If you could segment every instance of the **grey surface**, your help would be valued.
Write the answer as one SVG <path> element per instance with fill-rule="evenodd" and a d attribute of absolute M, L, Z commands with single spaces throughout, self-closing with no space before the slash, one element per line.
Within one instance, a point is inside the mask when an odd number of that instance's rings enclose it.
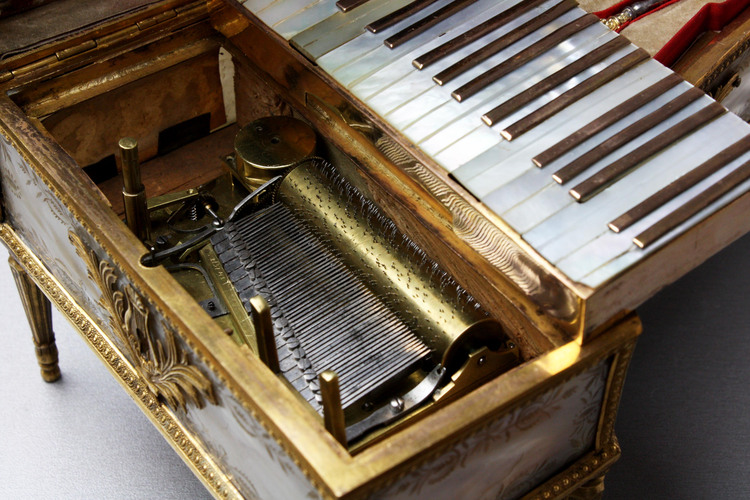
<path fill-rule="evenodd" d="M 76 331 L 54 310 L 53 321 L 63 377 L 53 384 L 44 383 L 39 373 L 30 332 L 7 262 L 7 249 L 0 243 L 0 424 L 0 498 L 51 499 L 203 499 L 211 496 L 113 377 Z"/>
<path fill-rule="evenodd" d="M 750 253 L 750 238 L 744 238 L 652 299 L 639 310 L 645 326 L 629 371 L 616 429 L 624 454 L 607 477 L 605 499 L 699 499 L 750 498 L 750 419 L 746 411 L 750 406 L 750 339 L 748 335 L 750 280 L 747 264 Z M 45 384 L 39 375 L 28 328 L 5 259 L 5 248 L 0 245 L 0 314 L 3 340 L 0 357 L 0 440 L 4 448 L 0 458 L 0 498 L 209 498 L 206 491 L 76 333 L 58 314 L 54 315 L 63 379 L 55 384 Z"/>
<path fill-rule="evenodd" d="M 1 20 L 0 22 L 0 58 L 4 58 L 13 54 L 41 44 L 43 40 L 55 39 L 75 33 L 125 12 L 139 8 L 154 2 L 150 0 L 59 0 Z"/>
<path fill-rule="evenodd" d="M 624 455 L 605 480 L 605 500 L 646 498 L 655 499 L 750 499 L 750 336 L 750 235 L 735 243 L 671 286 L 665 289 L 639 309 L 645 330 L 638 342 L 626 381 L 616 429 Z"/>

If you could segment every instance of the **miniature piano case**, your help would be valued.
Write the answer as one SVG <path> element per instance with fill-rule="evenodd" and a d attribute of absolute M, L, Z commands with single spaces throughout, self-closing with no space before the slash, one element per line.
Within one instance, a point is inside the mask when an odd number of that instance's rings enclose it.
<path fill-rule="evenodd" d="M 369 1 L 345 13 L 328 0 L 310 6 L 254 1 L 145 1 L 97 3 L 97 9 L 73 9 L 69 0 L 59 0 L 0 19 L 2 57 L 0 61 L 0 237 L 10 250 L 12 268 L 28 313 L 43 375 L 49 382 L 60 376 L 47 304 L 60 308 L 164 436 L 214 495 L 221 498 L 517 498 L 598 497 L 605 473 L 620 454 L 613 423 L 627 366 L 641 325 L 631 309 L 746 231 L 747 187 L 744 178 L 709 192 L 700 210 L 690 203 L 686 218 L 662 232 L 644 252 L 629 241 L 639 232 L 625 231 L 626 250 L 612 266 L 566 267 L 533 245 L 534 235 L 550 239 L 549 233 L 521 231 L 516 215 L 504 219 L 485 178 L 481 166 L 527 153 L 506 148 L 524 141 L 504 138 L 474 115 L 482 149 L 462 146 L 462 164 L 452 169 L 453 156 L 428 152 L 434 145 L 398 128 L 384 108 L 393 96 L 370 100 L 362 89 L 382 82 L 383 72 L 352 73 L 352 66 L 377 60 L 361 53 L 391 54 L 381 42 L 414 20 L 408 15 L 380 34 L 364 33 L 364 26 L 401 9 L 407 1 Z M 551 37 L 567 23 L 583 23 L 566 35 L 600 57 L 605 44 L 611 61 L 626 56 L 646 87 L 667 81 L 666 102 L 685 93 L 694 107 L 675 112 L 676 123 L 716 106 L 663 69 L 654 69 L 642 54 L 564 0 L 560 18 L 549 17 Z M 438 46 L 429 26 L 445 31 L 512 10 L 542 15 L 554 2 L 441 1 L 427 8 L 460 16 L 438 18 L 412 35 L 414 44 L 395 49 L 411 72 L 411 55 Z M 728 177 L 742 175 L 747 131 L 739 120 L 718 110 L 716 149 L 696 158 Z M 529 142 L 551 148 L 577 128 L 528 131 Z M 551 175 L 525 159 L 509 165 L 539 184 Z M 559 40 L 540 39 L 557 58 L 580 65 Z M 641 232 L 673 209 L 658 208 L 651 220 L 633 225 Z M 614 238 L 605 225 L 585 233 Z M 550 82 L 540 68 L 527 82 Z M 587 205 L 564 198 L 568 213 Z M 519 193 L 511 178 L 500 194 Z M 376 37 L 377 46 L 356 46 L 368 36 Z M 649 138 L 674 128 L 666 121 Z M 509 78 L 524 78 L 521 64 Z"/>

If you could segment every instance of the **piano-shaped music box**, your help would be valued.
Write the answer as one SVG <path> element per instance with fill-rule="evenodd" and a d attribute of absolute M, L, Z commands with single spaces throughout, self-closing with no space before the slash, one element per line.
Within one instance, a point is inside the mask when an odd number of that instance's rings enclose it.
<path fill-rule="evenodd" d="M 28 313 L 43 377 L 50 382 L 60 377 L 49 311 L 51 302 L 67 316 L 169 442 L 217 498 L 594 498 L 602 492 L 604 474 L 621 453 L 613 429 L 625 373 L 640 327 L 633 308 L 750 229 L 750 126 L 568 0 L 364 0 L 132 1 L 78 11 L 62 0 L 0 18 L 0 88 L 0 236 L 11 252 L 11 266 Z"/>

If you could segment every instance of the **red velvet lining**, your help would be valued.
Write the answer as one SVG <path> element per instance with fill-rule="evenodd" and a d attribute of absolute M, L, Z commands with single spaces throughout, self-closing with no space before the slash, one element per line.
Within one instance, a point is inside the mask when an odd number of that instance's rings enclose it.
<path fill-rule="evenodd" d="M 721 3 L 710 3 L 705 5 L 655 54 L 654 59 L 667 66 L 673 64 L 677 59 L 693 42 L 701 34 L 710 30 L 720 30 L 730 22 L 743 10 L 748 6 L 748 0 L 726 0 Z M 622 0 L 609 8 L 593 13 L 600 18 L 605 18 L 618 13 L 635 0 Z M 631 23 L 672 4 L 680 0 L 672 0 L 645 14 L 623 25 L 618 32 Z"/>
<path fill-rule="evenodd" d="M 674 63 L 677 59 L 699 35 L 709 30 L 718 31 L 728 24 L 741 12 L 748 7 L 748 0 L 727 0 L 722 3 L 710 3 L 703 6 L 654 57 L 663 64 L 668 66 Z"/>

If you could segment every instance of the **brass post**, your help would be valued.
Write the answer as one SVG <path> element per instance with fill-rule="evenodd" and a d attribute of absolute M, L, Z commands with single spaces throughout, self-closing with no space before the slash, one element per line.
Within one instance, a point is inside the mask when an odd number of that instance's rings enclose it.
<path fill-rule="evenodd" d="M 280 368 L 276 346 L 276 342 L 272 324 L 270 308 L 266 300 L 260 294 L 250 298 L 250 304 L 252 308 L 252 320 L 258 347 L 258 354 L 260 358 L 273 373 L 280 373 Z"/>
<path fill-rule="evenodd" d="M 127 137 L 119 140 L 119 145 L 122 169 L 123 183 L 123 196 L 127 225 L 141 241 L 150 240 L 150 224 L 145 189 L 142 183 L 139 163 L 137 141 L 132 138 Z"/>
<path fill-rule="evenodd" d="M 345 421 L 343 410 L 341 404 L 338 377 L 336 373 L 331 370 L 326 370 L 319 375 L 319 382 L 323 406 L 324 420 L 324 424 L 327 431 L 332 434 L 335 439 L 345 447 L 347 443 Z"/>

